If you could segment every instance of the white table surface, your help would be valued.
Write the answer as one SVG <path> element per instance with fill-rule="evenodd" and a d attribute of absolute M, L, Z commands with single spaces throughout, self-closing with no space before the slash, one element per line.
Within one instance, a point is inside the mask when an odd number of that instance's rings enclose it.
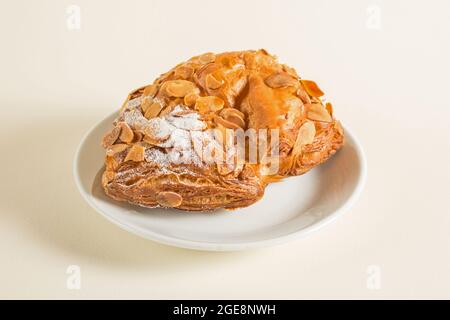
<path fill-rule="evenodd" d="M 446 0 L 414 1 L 349 0 L 345 1 L 237 1 L 173 1 L 10 0 L 1 2 L 0 18 L 1 54 L 0 64 L 1 144 L 0 224 L 0 298 L 236 298 L 450 298 L 450 210 L 448 205 L 450 174 L 450 101 L 447 97 L 450 83 L 450 2 Z M 197 252 L 160 245 L 123 231 L 100 216 L 83 201 L 72 180 L 72 160 L 81 137 L 92 125 L 119 107 L 129 90 L 152 81 L 154 77 L 190 56 L 207 51 L 219 52 L 264 47 L 298 70 L 303 77 L 316 80 L 334 103 L 336 115 L 359 137 L 366 151 L 369 171 L 366 188 L 356 205 L 332 224 L 307 238 L 279 246 L 255 251 L 232 253 Z M 72 264 L 81 269 L 81 289 L 67 289 L 67 269 Z M 75 26 L 70 4 L 81 9 L 80 29 Z"/>

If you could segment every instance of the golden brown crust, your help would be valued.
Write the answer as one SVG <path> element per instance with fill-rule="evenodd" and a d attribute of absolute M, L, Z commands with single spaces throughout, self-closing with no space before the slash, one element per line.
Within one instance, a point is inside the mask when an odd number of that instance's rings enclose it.
<path fill-rule="evenodd" d="M 155 80 L 153 84 L 138 89 L 129 94 L 114 125 L 114 129 L 104 136 L 103 145 L 107 149 L 106 168 L 102 181 L 106 193 L 114 199 L 148 207 L 169 207 L 192 211 L 214 210 L 220 208 L 233 209 L 250 205 L 261 198 L 268 183 L 290 176 L 302 174 L 326 160 L 342 146 L 344 134 L 340 125 L 334 118 L 331 104 L 323 102 L 323 93 L 313 81 L 300 79 L 294 69 L 278 63 L 275 57 L 262 50 L 215 54 L 209 53 L 194 57 L 172 69 Z M 249 161 L 234 163 L 204 162 L 197 147 L 210 138 L 205 131 L 212 128 L 218 129 L 225 134 L 227 129 L 279 129 L 279 171 L 265 176 L 262 164 L 254 164 Z M 192 161 L 182 162 L 176 160 L 185 157 Z M 216 153 L 223 150 L 214 149 Z"/>

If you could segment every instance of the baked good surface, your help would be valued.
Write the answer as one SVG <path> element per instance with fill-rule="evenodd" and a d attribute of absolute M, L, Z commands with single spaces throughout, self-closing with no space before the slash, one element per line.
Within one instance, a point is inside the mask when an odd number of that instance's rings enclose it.
<path fill-rule="evenodd" d="M 324 94 L 314 81 L 301 79 L 293 68 L 279 63 L 276 58 L 264 50 L 228 52 L 219 54 L 208 53 L 191 58 L 158 77 L 153 83 L 131 92 L 123 105 L 111 131 L 106 133 L 102 143 L 106 151 L 106 168 L 101 182 L 107 195 L 114 199 L 150 208 L 159 207 L 174 208 L 191 211 L 208 211 L 221 208 L 230 209 L 245 207 L 261 199 L 268 184 L 290 176 L 300 175 L 325 161 L 342 146 L 344 137 L 342 126 L 334 117 L 332 105 L 324 99 Z"/>

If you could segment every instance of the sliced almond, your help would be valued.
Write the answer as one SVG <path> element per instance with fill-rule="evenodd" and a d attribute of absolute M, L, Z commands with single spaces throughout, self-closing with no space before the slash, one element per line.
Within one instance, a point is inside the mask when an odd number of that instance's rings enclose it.
<path fill-rule="evenodd" d="M 206 77 L 205 82 L 206 86 L 210 89 L 214 90 L 220 88 L 223 84 L 223 80 L 220 80 L 216 78 L 213 74 L 208 74 Z"/>
<path fill-rule="evenodd" d="M 116 126 L 108 133 L 103 137 L 102 146 L 105 148 L 107 148 L 112 145 L 118 140 L 121 133 L 121 127 L 117 126 Z"/>
<path fill-rule="evenodd" d="M 215 61 L 216 57 L 214 53 L 206 53 L 198 57 L 199 62 L 203 64 L 206 64 L 211 63 Z"/>
<path fill-rule="evenodd" d="M 144 118 L 151 119 L 157 117 L 163 108 L 163 106 L 158 102 L 154 102 L 148 107 L 144 115 L 146 117 Z"/>
<path fill-rule="evenodd" d="M 313 122 L 307 121 L 300 128 L 297 135 L 296 141 L 293 148 L 292 152 L 293 154 L 297 154 L 301 149 L 303 145 L 311 144 L 314 140 L 314 139 L 316 132 L 315 126 Z"/>
<path fill-rule="evenodd" d="M 177 207 L 181 205 L 183 199 L 181 195 L 177 193 L 168 191 L 164 192 L 161 192 L 157 195 L 156 200 L 158 204 L 164 207 L 168 207 L 170 208 Z"/>
<path fill-rule="evenodd" d="M 325 107 L 328 112 L 332 117 L 333 114 L 333 108 L 331 103 L 327 102 L 325 105 Z"/>
<path fill-rule="evenodd" d="M 224 102 L 221 98 L 214 96 L 206 96 L 204 97 L 199 97 L 196 102 L 195 107 L 195 109 L 199 111 L 201 113 L 216 112 L 220 110 L 224 107 Z"/>
<path fill-rule="evenodd" d="M 158 146 L 163 145 L 164 141 L 157 140 L 149 136 L 145 135 L 144 136 L 142 141 L 153 146 Z"/>
<path fill-rule="evenodd" d="M 311 102 L 311 100 L 306 90 L 301 87 L 297 90 L 297 96 L 301 99 L 304 104 L 310 104 Z"/>
<path fill-rule="evenodd" d="M 116 174 L 112 171 L 105 171 L 103 175 L 102 176 L 102 185 L 105 186 L 114 179 L 115 175 Z"/>
<path fill-rule="evenodd" d="M 298 78 L 299 77 L 297 72 L 294 68 L 290 67 L 287 65 L 283 65 L 283 70 L 293 77 L 296 78 Z"/>
<path fill-rule="evenodd" d="M 115 157 L 111 157 L 107 156 L 105 162 L 106 168 L 107 170 L 111 170 L 113 171 L 117 170 L 120 164 L 120 163 Z"/>
<path fill-rule="evenodd" d="M 277 72 L 266 78 L 265 81 L 266 85 L 272 88 L 278 88 L 297 85 L 297 80 L 288 74 L 287 73 Z"/>
<path fill-rule="evenodd" d="M 196 87 L 194 83 L 186 80 L 173 80 L 171 81 L 167 81 L 165 84 L 165 91 L 169 96 L 181 98 L 185 97 L 188 93 L 190 93 L 194 91 Z"/>
<path fill-rule="evenodd" d="M 326 109 L 322 104 L 318 103 L 312 103 L 314 104 L 309 104 L 305 105 L 308 111 L 307 112 L 307 118 L 311 120 L 326 122 L 331 122 L 332 118 Z"/>
<path fill-rule="evenodd" d="M 148 97 L 143 99 L 141 104 L 141 108 L 144 114 L 147 112 L 148 108 L 152 105 L 154 101 L 153 102 L 153 98 Z"/>
<path fill-rule="evenodd" d="M 141 132 L 135 132 L 134 134 L 134 138 L 132 142 L 134 143 L 142 141 L 142 140 L 144 136 Z"/>
<path fill-rule="evenodd" d="M 181 66 L 175 69 L 175 76 L 180 78 L 186 80 L 192 77 L 194 73 L 194 69 L 188 66 Z"/>
<path fill-rule="evenodd" d="M 245 119 L 245 115 L 240 111 L 234 108 L 225 108 L 221 110 L 220 114 L 223 118 L 227 119 L 226 118 L 231 115 L 240 117 L 243 121 Z"/>
<path fill-rule="evenodd" d="M 170 113 L 173 109 L 173 106 L 168 106 L 162 110 L 159 115 L 159 117 L 163 117 Z"/>
<path fill-rule="evenodd" d="M 245 128 L 245 121 L 240 117 L 236 115 L 230 114 L 224 119 L 235 124 L 239 127 L 241 128 Z"/>
<path fill-rule="evenodd" d="M 188 93 L 184 98 L 184 104 L 187 106 L 192 107 L 194 106 L 196 102 L 199 97 L 200 96 L 196 93 Z"/>
<path fill-rule="evenodd" d="M 145 155 L 145 147 L 144 147 L 140 145 L 134 145 L 130 150 L 127 155 L 125 159 L 125 162 L 129 161 L 140 162 L 144 161 Z"/>
<path fill-rule="evenodd" d="M 106 152 L 107 156 L 113 156 L 121 152 L 125 151 L 128 147 L 128 145 L 126 144 L 117 144 L 109 147 Z"/>
<path fill-rule="evenodd" d="M 154 118 L 148 121 L 148 125 L 144 128 L 144 133 L 146 137 L 147 135 L 150 139 L 159 141 L 163 141 L 167 140 L 170 136 L 172 132 L 173 128 L 166 120 L 160 117 L 156 118 Z"/>
<path fill-rule="evenodd" d="M 219 116 L 215 116 L 217 117 L 214 117 L 214 120 L 217 125 L 220 125 L 226 128 L 233 129 L 237 129 L 241 128 L 240 126 Z"/>
<path fill-rule="evenodd" d="M 119 137 L 120 140 L 126 143 L 131 143 L 133 140 L 134 136 L 134 132 L 126 122 L 121 122 L 117 125 L 119 125 L 121 129 L 121 133 Z"/>
<path fill-rule="evenodd" d="M 153 97 L 156 95 L 157 90 L 157 86 L 152 84 L 145 87 L 143 93 L 144 96 Z"/>
<path fill-rule="evenodd" d="M 318 86 L 314 81 L 308 80 L 300 80 L 303 85 L 305 89 L 311 97 L 320 97 L 324 95 L 324 93 Z"/>

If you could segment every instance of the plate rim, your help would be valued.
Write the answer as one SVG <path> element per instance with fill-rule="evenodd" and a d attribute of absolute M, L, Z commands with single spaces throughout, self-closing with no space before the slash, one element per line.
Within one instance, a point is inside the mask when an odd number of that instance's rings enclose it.
<path fill-rule="evenodd" d="M 347 141 L 350 137 L 360 163 L 360 173 L 357 180 L 356 185 L 351 194 L 343 203 L 339 208 L 326 217 L 315 223 L 302 229 L 284 235 L 269 239 L 255 240 L 237 243 L 206 242 L 190 240 L 167 236 L 154 231 L 145 229 L 119 221 L 113 218 L 95 204 L 91 199 L 92 195 L 85 191 L 82 184 L 78 168 L 81 151 L 89 136 L 107 119 L 118 113 L 117 110 L 99 121 L 84 134 L 76 150 L 72 166 L 72 173 L 78 190 L 82 197 L 95 211 L 108 220 L 122 229 L 144 238 L 150 240 L 166 245 L 189 249 L 207 251 L 237 251 L 267 247 L 281 244 L 305 237 L 329 224 L 346 211 L 356 202 L 363 190 L 367 179 L 367 162 L 365 154 L 360 142 L 348 127 L 342 123 Z"/>

